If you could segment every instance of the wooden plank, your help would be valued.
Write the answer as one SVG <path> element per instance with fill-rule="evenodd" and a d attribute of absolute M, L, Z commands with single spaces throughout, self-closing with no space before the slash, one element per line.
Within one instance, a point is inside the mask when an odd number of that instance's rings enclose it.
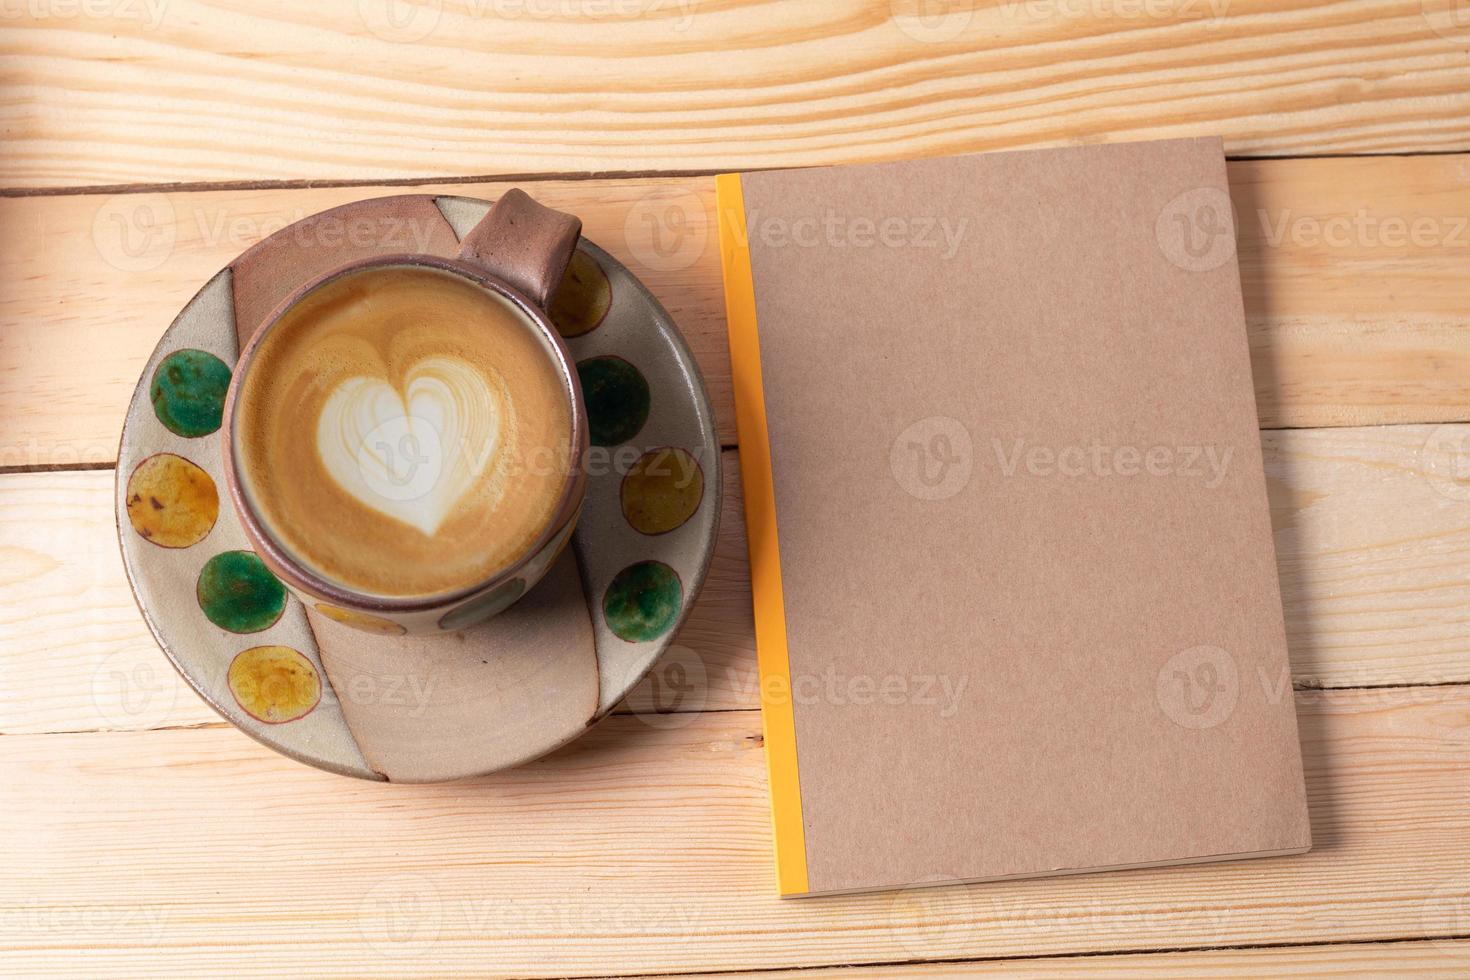
<path fill-rule="evenodd" d="M 645 973 L 1229 946 L 1464 936 L 1470 855 L 1470 687 L 1446 687 L 1303 694 L 1298 703 L 1316 848 L 1301 857 L 798 901 L 775 898 L 758 713 L 744 710 L 695 715 L 682 727 L 660 729 L 620 716 L 543 762 L 484 780 L 441 786 L 390 786 L 348 781 L 296 765 L 228 730 L 0 736 L 0 838 L 7 842 L 7 871 L 0 879 L 0 971 L 8 975 L 215 975 L 295 971 L 331 976 L 383 975 L 395 971 L 526 976 Z"/>
<path fill-rule="evenodd" d="M 1058 980 L 1083 980 L 1100 977 L 1173 978 L 1235 978 L 1245 975 L 1280 977 L 1399 976 L 1450 977 L 1463 975 L 1470 966 L 1470 940 L 1444 940 L 1436 941 L 1349 944 L 1092 956 L 937 963 L 907 963 L 865 967 L 837 967 L 721 974 L 722 980 L 805 980 L 828 977 L 856 980 L 893 977 L 902 980 L 981 977 L 1054 978 Z M 680 980 L 694 980 L 699 974 L 685 974 Z"/>
<path fill-rule="evenodd" d="M 1365 685 L 1456 682 L 1470 680 L 1470 478 L 1470 424 L 1438 426 L 1404 426 L 1263 432 L 1263 445 L 1293 677 L 1298 685 L 1335 687 Z"/>
<path fill-rule="evenodd" d="M 1177 0 L 1154 3 L 950 2 L 859 0 L 793 5 L 683 0 L 560 3 L 429 0 L 304 4 L 280 0 L 118 0 L 87 4 L 18 4 L 3 30 L 0 186 L 12 188 L 213 181 L 669 171 L 803 165 L 1102 140 L 1223 133 L 1234 154 L 1263 156 L 1470 149 L 1470 67 L 1462 56 L 1466 30 L 1450 0 Z"/>
<path fill-rule="evenodd" d="M 156 729 L 227 724 L 174 672 L 143 622 L 124 574 L 114 527 L 112 470 L 0 474 L 0 713 L 0 734 Z M 692 673 L 686 695 L 673 704 L 642 689 L 632 703 L 649 710 L 753 707 L 758 704 L 749 580 L 736 453 L 725 452 L 723 508 L 719 541 L 706 585 L 663 668 L 676 661 L 704 674 L 703 682 Z M 683 682 L 663 690 L 687 690 Z"/>
<path fill-rule="evenodd" d="M 1230 166 L 1241 235 L 1240 253 L 1261 420 L 1266 427 L 1470 420 L 1470 278 L 1462 274 L 1470 252 L 1470 156 L 1410 158 L 1239 162 Z M 123 412 L 143 365 L 166 325 L 197 288 L 246 246 L 298 218 L 338 204 L 403 188 L 359 187 L 0 199 L 0 419 L 0 467 L 112 462 Z M 735 439 L 711 180 L 693 179 L 536 182 L 535 194 L 584 218 L 587 234 L 635 270 L 669 309 L 699 358 L 727 445 Z M 506 184 L 477 184 L 424 189 L 494 198 Z"/>
<path fill-rule="evenodd" d="M 1454 483 L 1456 472 L 1470 472 L 1470 425 L 1274 431 L 1263 434 L 1294 680 L 1298 687 L 1337 687 L 1470 681 L 1470 584 L 1462 573 L 1470 559 L 1470 483 Z M 122 572 L 112 528 L 111 472 L 0 474 L 0 677 L 0 733 L 143 729 L 216 723 L 216 717 L 168 668 L 135 609 Z M 719 542 L 708 584 L 678 640 L 672 668 L 690 671 L 678 710 L 752 708 L 759 704 L 737 454 L 725 453 L 725 503 Z M 1285 678 L 1251 678 L 1271 692 L 1281 691 Z"/>
<path fill-rule="evenodd" d="M 169 323 L 198 289 L 245 248 L 302 217 L 352 200 L 405 192 L 404 187 L 345 188 L 0 199 L 0 319 L 0 453 L 0 467 L 113 462 L 123 415 L 144 364 Z M 733 418 L 718 255 L 705 219 L 714 217 L 711 180 L 540 182 L 531 189 L 545 202 L 581 215 L 586 235 L 632 266 L 678 323 L 698 359 L 728 442 L 734 443 Z M 412 188 L 408 191 L 496 198 L 508 184 Z M 383 236 L 411 251 L 419 229 L 387 226 L 339 231 Z M 657 244 L 645 214 L 666 225 Z M 679 223 L 686 213 L 698 224 L 684 234 Z"/>
<path fill-rule="evenodd" d="M 1258 405 L 1263 427 L 1301 427 L 1470 420 L 1470 279 L 1462 273 L 1470 262 L 1470 156 L 1415 159 L 1257 161 L 1230 164 L 1230 179 L 1239 232 L 1239 257 L 1251 343 Z"/>

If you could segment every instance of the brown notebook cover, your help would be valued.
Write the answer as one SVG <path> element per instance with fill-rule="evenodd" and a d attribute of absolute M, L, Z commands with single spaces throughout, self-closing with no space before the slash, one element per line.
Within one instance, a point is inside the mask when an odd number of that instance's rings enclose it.
<path fill-rule="evenodd" d="M 1221 142 L 1199 138 L 719 177 L 718 188 L 781 894 L 798 895 L 1231 859 L 1306 851 L 1310 834 Z"/>

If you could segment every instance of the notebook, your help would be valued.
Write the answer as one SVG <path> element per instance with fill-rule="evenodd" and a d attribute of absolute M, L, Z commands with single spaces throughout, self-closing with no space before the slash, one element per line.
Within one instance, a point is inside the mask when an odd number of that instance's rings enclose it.
<path fill-rule="evenodd" d="M 1311 842 L 1222 145 L 1216 138 L 1081 147 L 717 177 L 717 194 L 780 894 L 795 896 L 1298 854 Z"/>

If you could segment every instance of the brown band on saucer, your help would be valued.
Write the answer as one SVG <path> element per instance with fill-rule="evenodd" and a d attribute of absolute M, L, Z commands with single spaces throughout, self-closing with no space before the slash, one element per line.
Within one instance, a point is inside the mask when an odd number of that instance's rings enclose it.
<path fill-rule="evenodd" d="M 461 244 L 459 259 L 487 270 L 521 292 L 538 307 L 545 309 L 563 277 L 581 232 L 580 218 L 541 205 L 520 189 L 510 189 L 501 196 L 483 220 L 466 235 Z"/>
<path fill-rule="evenodd" d="M 573 553 L 568 549 L 534 590 L 505 612 L 458 635 L 368 636 L 308 607 L 306 614 L 348 730 L 369 767 L 387 781 L 421 783 L 457 779 L 521 764 L 569 741 L 597 719 L 600 700 L 600 677 L 590 612 Z"/>

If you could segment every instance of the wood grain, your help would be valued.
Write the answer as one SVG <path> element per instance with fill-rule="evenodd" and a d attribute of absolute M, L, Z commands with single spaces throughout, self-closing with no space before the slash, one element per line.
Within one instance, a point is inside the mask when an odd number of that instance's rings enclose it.
<path fill-rule="evenodd" d="M 1470 955 L 1470 940 L 1442 940 L 1438 941 L 1347 944 L 1114 955 L 936 963 L 908 963 L 866 967 L 835 967 L 722 974 L 722 980 L 811 980 L 815 978 L 923 980 L 927 978 L 1001 977 L 1058 980 L 1083 980 L 1100 977 L 1173 978 L 1237 978 L 1247 974 L 1280 977 L 1402 976 L 1443 978 L 1464 975 Z M 685 974 L 680 980 L 694 980 L 699 974 Z"/>
<path fill-rule="evenodd" d="M 0 475 L 0 679 L 0 736 L 20 732 L 121 731 L 227 725 L 175 672 L 143 622 L 123 571 L 113 517 L 114 473 L 107 470 Z M 652 711 L 751 708 L 758 704 L 750 592 L 735 452 L 726 451 L 720 536 L 705 588 L 683 628 L 674 654 L 659 669 L 677 660 L 705 673 L 703 681 L 665 685 L 665 691 L 688 692 L 676 701 L 647 697 L 647 681 L 633 702 Z M 181 595 L 178 601 L 195 602 L 193 595 Z"/>
<path fill-rule="evenodd" d="M 989 149 L 1168 136 L 1224 134 L 1232 154 L 1260 156 L 1470 149 L 1470 68 L 1451 0 L 1267 0 L 1119 2 L 852 0 L 777 5 L 766 0 L 497 0 L 364 0 L 306 4 L 279 0 L 113 0 L 85 5 L 59 2 L 18 4 L 3 23 L 0 187 L 72 187 L 130 183 L 711 170 L 875 160 Z"/>
<path fill-rule="evenodd" d="M 1258 407 L 1263 427 L 1301 427 L 1470 420 L 1470 278 L 1462 273 L 1470 262 L 1470 155 L 1413 159 L 1257 161 L 1230 164 L 1230 181 L 1239 232 L 1239 258 L 1252 351 Z"/>
<path fill-rule="evenodd" d="M 1293 673 L 1298 688 L 1470 682 L 1470 584 L 1462 573 L 1470 562 L 1470 482 L 1453 480 L 1470 455 L 1470 425 L 1278 431 L 1263 434 Z M 0 733 L 144 729 L 215 724 L 218 719 L 167 666 L 135 609 L 123 575 L 112 525 L 111 472 L 0 474 L 0 677 Z M 677 701 L 634 700 L 634 704 L 683 711 L 753 708 L 759 704 L 737 454 L 725 452 L 725 500 L 719 541 L 708 583 L 678 640 L 678 650 L 657 669 L 692 671 L 682 686 L 666 675 L 664 689 L 679 692 Z M 1286 678 L 1256 678 L 1271 690 L 1284 689 Z"/>
<path fill-rule="evenodd" d="M 379 976 L 406 971 L 524 976 L 646 973 L 1178 948 L 1463 936 L 1470 855 L 1470 687 L 1303 693 L 1298 702 L 1316 850 L 1300 857 L 811 900 L 775 898 L 758 712 L 689 714 L 683 727 L 655 728 L 634 717 L 613 717 L 571 747 L 528 767 L 484 780 L 439 786 L 390 786 L 350 781 L 300 767 L 228 729 L 0 736 L 0 839 L 7 841 L 7 870 L 0 881 L 0 971 L 10 975 L 298 973 L 328 976 Z"/>
<path fill-rule="evenodd" d="M 1470 155 L 1400 159 L 1253 161 L 1230 165 L 1240 232 L 1240 255 L 1261 423 L 1268 427 L 1470 420 L 1470 276 Z M 198 288 L 245 247 L 301 217 L 352 200 L 404 189 L 356 187 L 0 199 L 0 419 L 0 468 L 113 462 L 123 414 L 146 358 L 172 318 Z M 727 445 L 735 440 L 719 261 L 715 246 L 712 180 L 690 179 L 542 182 L 528 186 L 549 204 L 581 214 L 588 234 L 642 277 L 678 323 L 700 362 Z M 494 198 L 507 184 L 474 184 L 422 189 Z M 366 230 L 413 241 L 414 228 Z"/>
<path fill-rule="evenodd" d="M 198 289 L 245 248 L 307 215 L 365 197 L 405 192 L 401 187 L 306 189 L 0 199 L 0 321 L 0 419 L 0 466 L 63 466 L 114 461 L 122 419 L 143 365 L 174 316 Z M 705 218 L 714 216 L 711 180 L 542 182 L 531 188 L 545 202 L 581 215 L 587 236 L 632 266 L 678 323 L 700 363 L 728 441 L 733 442 L 733 419 L 718 256 Z M 411 252 L 425 229 L 384 224 L 365 228 L 327 227 L 328 233 L 378 236 Z M 643 215 L 662 217 L 669 208 L 675 226 L 686 212 L 695 225 L 658 248 Z M 494 198 L 509 184 L 411 189 Z M 342 239 L 324 235 L 316 242 L 327 248 Z"/>
<path fill-rule="evenodd" d="M 1298 685 L 1330 687 L 1470 681 L 1470 474 L 1470 424 L 1272 431 L 1262 435 L 1293 678 Z"/>
<path fill-rule="evenodd" d="M 177 310 L 222 265 L 275 228 L 338 203 L 406 190 L 381 181 L 457 181 L 411 189 L 494 197 L 513 182 L 457 180 L 502 175 L 585 219 L 587 232 L 646 281 L 681 326 L 705 372 L 727 446 L 735 444 L 710 172 L 1169 136 L 1221 134 L 1236 157 L 1349 156 L 1235 161 L 1230 175 L 1261 426 L 1266 456 L 1316 849 L 1298 858 L 791 902 L 775 900 L 736 454 L 727 451 L 725 521 L 709 582 L 675 649 L 696 680 L 664 714 L 617 713 L 579 742 L 533 765 L 485 780 L 440 786 L 379 786 L 341 779 L 287 761 L 221 722 L 169 668 L 134 607 L 116 551 L 110 471 L 0 473 L 0 968 L 4 976 L 388 976 L 412 973 L 536 976 L 756 971 L 754 977 L 871 976 L 1149 976 L 1470 974 L 1470 464 L 1470 424 L 1470 396 L 1470 31 L 1453 0 L 1091 0 L 841 0 L 800 5 L 760 0 L 335 0 L 39 0 L 9 5 L 0 22 L 0 470 L 111 466 L 124 410 L 148 354 Z"/>

